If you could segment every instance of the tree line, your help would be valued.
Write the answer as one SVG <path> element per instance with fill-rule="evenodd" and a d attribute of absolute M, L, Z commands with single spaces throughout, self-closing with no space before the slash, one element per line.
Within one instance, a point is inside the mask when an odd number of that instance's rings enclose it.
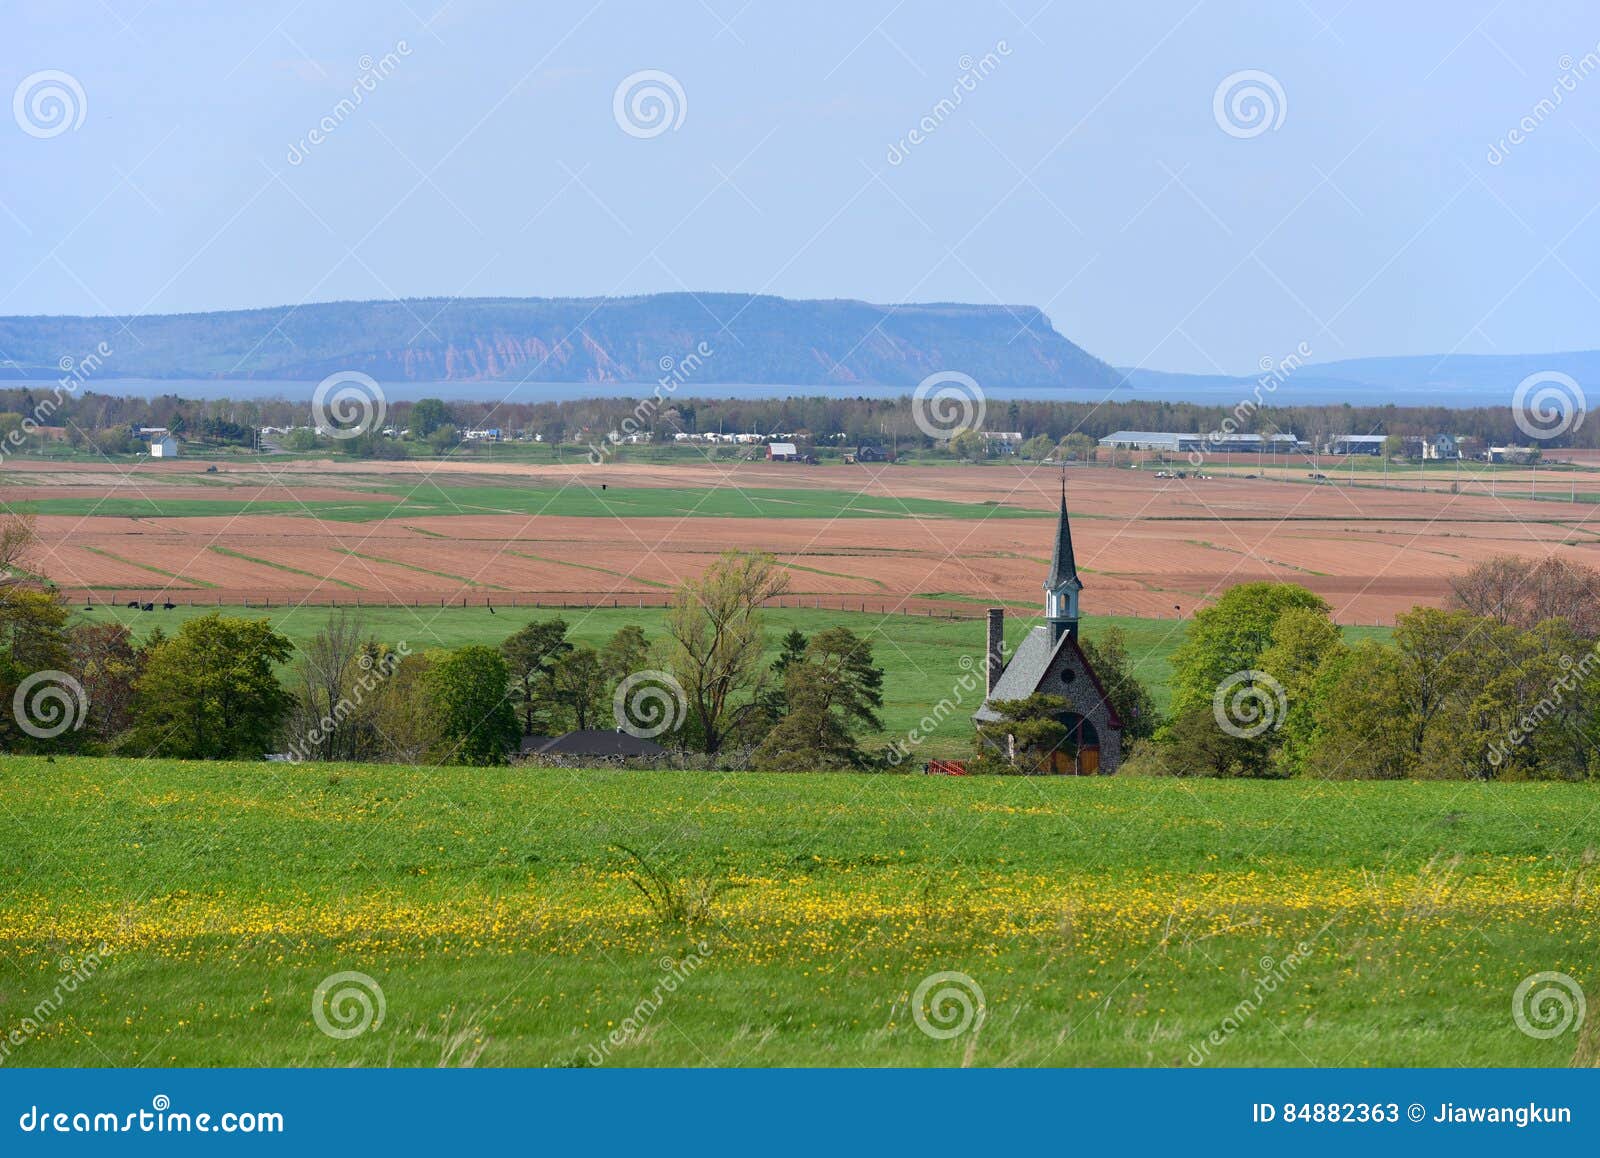
<path fill-rule="evenodd" d="M 1600 571 L 1564 560 L 1503 557 L 1481 563 L 1456 580 L 1449 608 L 1418 607 L 1398 617 L 1390 641 L 1344 641 L 1321 597 L 1293 584 L 1254 583 L 1237 586 L 1195 617 L 1174 659 L 1171 715 L 1129 771 L 1176 775 L 1366 779 L 1593 779 L 1600 769 Z"/>
<path fill-rule="evenodd" d="M 656 442 L 669 441 L 677 434 L 738 433 L 782 434 L 852 446 L 867 444 L 923 450 L 945 446 L 918 427 L 911 395 L 888 398 L 809 396 L 763 399 L 716 399 L 668 394 L 657 403 L 642 385 L 639 397 L 556 400 L 537 402 L 444 402 L 436 398 L 390 402 L 385 423 L 439 449 L 457 444 L 451 436 L 468 428 L 495 427 L 552 443 L 585 442 L 622 428 L 648 431 Z M 1510 406 L 1463 408 L 1351 404 L 1252 406 L 1238 413 L 1235 406 L 1139 399 L 1096 402 L 990 399 L 983 426 L 990 431 L 1015 431 L 1053 446 L 1075 432 L 1095 441 L 1119 429 L 1205 434 L 1222 428 L 1243 433 L 1292 433 L 1316 445 L 1339 434 L 1382 434 L 1398 437 L 1423 437 L 1445 432 L 1499 445 L 1523 441 Z M 0 416 L 16 422 L 38 413 L 41 400 L 52 398 L 51 424 L 66 427 L 69 439 L 116 454 L 133 445 L 129 431 L 133 423 L 165 426 L 224 443 L 249 444 L 245 434 L 261 426 L 307 426 L 313 422 L 309 403 L 278 398 L 193 400 L 170 394 L 148 399 L 84 391 L 53 396 L 47 387 L 0 388 Z M 1600 425 L 1576 423 L 1571 430 L 1544 442 L 1545 448 L 1600 447 Z M 341 451 L 369 456 L 393 452 L 376 436 L 365 441 L 347 440 Z"/>
<path fill-rule="evenodd" d="M 769 660 L 763 604 L 786 589 L 785 575 L 769 556 L 729 553 L 677 591 L 661 637 L 653 640 L 637 625 L 625 625 L 598 647 L 572 640 L 561 617 L 531 621 L 495 646 L 417 649 L 372 638 L 357 612 L 341 609 L 299 649 L 268 620 L 211 613 L 188 620 L 171 634 L 158 627 L 141 640 L 120 623 L 69 623 L 69 609 L 57 593 L 14 581 L 0 588 L 0 695 L 16 709 L 0 719 L 0 749 L 14 752 L 72 752 L 200 759 L 254 759 L 270 753 L 294 760 L 348 760 L 481 765 L 503 763 L 518 753 L 524 736 L 623 730 L 657 739 L 681 764 L 710 767 L 810 770 L 881 767 L 886 757 L 866 745 L 881 728 L 883 674 L 867 640 L 844 626 L 783 636 L 776 659 Z"/>

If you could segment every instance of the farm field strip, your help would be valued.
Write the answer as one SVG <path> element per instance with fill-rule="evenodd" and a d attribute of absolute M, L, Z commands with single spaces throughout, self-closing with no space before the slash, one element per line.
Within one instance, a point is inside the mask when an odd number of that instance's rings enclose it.
<path fill-rule="evenodd" d="M 43 514 L 37 520 L 46 548 L 35 569 L 79 597 L 101 590 L 213 593 L 225 599 L 326 597 L 354 589 L 395 601 L 472 599 L 475 593 L 570 593 L 574 602 L 650 597 L 702 571 L 722 549 L 770 550 L 785 567 L 795 596 L 904 599 L 920 610 L 931 595 L 1016 606 L 1036 604 L 1051 528 L 1047 517 L 1058 501 L 1059 471 L 1034 466 L 842 468 L 785 464 L 539 467 L 445 461 L 425 464 L 302 462 L 280 464 L 273 486 L 261 486 L 259 473 L 233 469 L 201 477 L 219 495 L 300 495 L 316 502 L 125 498 L 128 487 L 67 486 L 78 511 L 102 500 L 133 503 L 127 515 Z M 1600 562 L 1600 526 L 1584 522 L 1593 506 L 1438 492 L 1326 487 L 1223 475 L 1207 480 L 1157 480 L 1150 472 L 1077 467 L 1068 471 L 1079 563 L 1089 581 L 1084 606 L 1095 613 L 1151 616 L 1187 612 L 1233 583 L 1262 578 L 1300 582 L 1329 599 L 1342 623 L 1382 623 L 1418 602 L 1437 604 L 1448 598 L 1450 577 L 1500 552 Z M 161 493 L 195 492 L 196 462 L 134 473 Z M 26 496 L 53 490 L 40 463 L 0 468 L 0 500 L 12 477 L 27 479 Z M 105 471 L 62 472 L 71 483 L 102 481 Z M 149 568 L 189 577 L 158 583 Z"/>
<path fill-rule="evenodd" d="M 358 585 L 343 580 L 319 575 L 314 572 L 291 566 L 286 564 L 248 555 L 228 547 L 212 544 L 206 550 L 229 557 L 237 558 L 254 564 L 332 584 L 350 590 L 363 590 Z"/>

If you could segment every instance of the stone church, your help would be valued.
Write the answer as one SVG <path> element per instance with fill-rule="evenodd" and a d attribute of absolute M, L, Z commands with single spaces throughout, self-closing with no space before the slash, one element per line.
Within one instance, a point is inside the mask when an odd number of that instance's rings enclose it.
<path fill-rule="evenodd" d="M 1116 772 L 1122 760 L 1122 723 L 1078 641 L 1080 580 L 1076 570 L 1063 475 L 1061 502 L 1050 574 L 1045 584 L 1045 625 L 1031 630 L 1006 664 L 1004 656 L 1003 608 L 988 611 L 987 695 L 983 706 L 972 717 L 978 724 L 1002 719 L 991 704 L 1023 699 L 1035 693 L 1061 697 L 1069 707 L 1057 717 L 1067 728 L 1067 736 L 1051 757 L 1051 770 L 1059 774 L 1108 774 Z"/>

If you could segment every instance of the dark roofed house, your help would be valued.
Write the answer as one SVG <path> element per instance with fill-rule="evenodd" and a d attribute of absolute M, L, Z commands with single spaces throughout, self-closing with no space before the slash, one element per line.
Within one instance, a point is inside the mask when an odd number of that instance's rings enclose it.
<path fill-rule="evenodd" d="M 1023 699 L 1036 693 L 1064 698 L 1069 707 L 1059 717 L 1069 735 L 1052 757 L 1053 770 L 1065 774 L 1111 774 L 1118 769 L 1122 756 L 1122 723 L 1078 641 L 1079 597 L 1083 585 L 1077 574 L 1063 479 L 1062 494 L 1050 574 L 1045 583 L 1045 626 L 1034 628 L 1019 645 L 1008 664 L 1003 662 L 1003 609 L 990 609 L 988 619 L 987 698 L 973 718 L 983 724 L 1003 718 L 992 704 Z"/>
<path fill-rule="evenodd" d="M 621 731 L 586 729 L 571 732 L 555 737 L 525 736 L 520 750 L 524 757 L 535 756 L 546 758 L 625 760 L 655 758 L 666 754 L 666 749 L 650 740 Z"/>

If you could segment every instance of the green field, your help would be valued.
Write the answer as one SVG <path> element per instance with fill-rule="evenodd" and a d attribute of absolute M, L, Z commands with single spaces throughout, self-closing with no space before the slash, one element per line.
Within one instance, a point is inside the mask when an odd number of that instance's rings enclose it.
<path fill-rule="evenodd" d="M 350 488 L 376 497 L 344 503 L 212 498 L 65 497 L 31 500 L 14 508 L 44 515 L 145 518 L 224 517 L 242 514 L 294 515 L 346 522 L 459 515 L 538 515 L 593 518 L 745 517 L 754 518 L 1054 518 L 1053 512 L 995 503 L 888 497 L 821 489 L 722 486 L 701 488 L 651 487 L 601 489 L 580 483 L 562 487 L 525 485 L 521 480 L 508 480 L 505 485 L 447 485 L 427 480 L 404 484 L 373 484 Z"/>
<path fill-rule="evenodd" d="M 808 635 L 841 624 L 871 639 L 876 662 L 885 669 L 882 744 L 899 739 L 914 727 L 929 738 L 919 751 L 922 756 L 962 756 L 970 752 L 972 732 L 968 718 L 975 705 L 961 684 L 982 676 L 985 626 L 981 620 L 784 608 L 765 611 L 769 653 L 775 660 L 782 635 L 794 628 Z M 453 648 L 475 643 L 496 645 L 529 621 L 560 616 L 568 621 L 571 640 L 598 646 L 623 625 L 639 624 L 653 642 L 664 638 L 662 608 L 590 608 L 548 609 L 498 607 L 492 616 L 481 604 L 471 607 L 362 607 L 359 614 L 372 637 L 392 645 L 404 641 L 413 651 L 436 647 Z M 1123 630 L 1140 679 L 1152 689 L 1158 708 L 1165 710 L 1169 698 L 1170 654 L 1182 639 L 1183 622 L 1122 617 L 1085 617 L 1082 630 L 1088 638 L 1114 624 Z M 97 604 L 94 612 L 74 611 L 74 622 L 124 622 L 140 636 L 159 625 L 170 634 L 186 619 L 219 609 L 211 606 L 180 606 L 171 611 L 137 612 L 116 604 Z M 223 614 L 270 618 L 281 633 L 300 644 L 321 628 L 331 613 L 328 607 L 308 605 L 297 608 L 220 607 Z M 1036 621 L 1009 614 L 1006 634 L 1013 647 Z M 931 730 L 920 725 L 931 706 L 948 697 L 956 709 L 942 716 Z M 1346 640 L 1389 636 L 1388 628 L 1345 627 Z"/>
<path fill-rule="evenodd" d="M 1594 984 L 1600 932 L 1591 787 L 1561 784 L 1218 782 L 418 768 L 8 758 L 0 768 L 0 1011 L 11 1065 L 1283 1065 L 1593 1065 L 1594 1034 L 1535 1039 L 1516 1028 L 1511 999 L 1522 979 L 1551 970 Z M 312 1012 L 319 983 L 353 970 L 382 990 L 384 1016 L 355 1037 L 328 1037 Z M 685 918 L 647 902 L 627 877 L 637 866 L 618 846 L 635 848 L 676 891 L 708 898 Z M 960 1004 L 911 1007 L 923 980 L 941 973 L 974 1007 L 963 1033 L 939 1039 L 917 1027 L 958 1028 Z M 323 1012 L 333 1029 L 359 1027 L 353 1002 Z"/>

